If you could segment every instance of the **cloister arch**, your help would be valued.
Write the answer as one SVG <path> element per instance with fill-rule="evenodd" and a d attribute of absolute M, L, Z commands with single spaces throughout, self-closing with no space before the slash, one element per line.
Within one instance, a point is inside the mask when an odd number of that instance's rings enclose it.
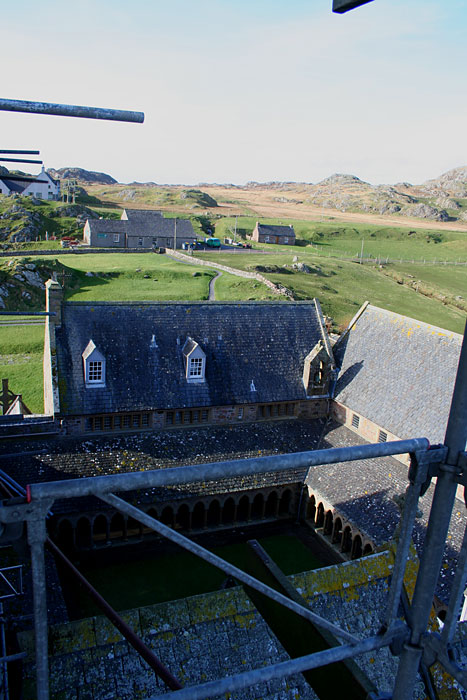
<path fill-rule="evenodd" d="M 276 491 L 272 491 L 268 496 L 266 500 L 265 507 L 265 517 L 277 517 L 279 497 Z"/>
<path fill-rule="evenodd" d="M 323 527 L 325 515 L 324 514 L 324 506 L 322 502 L 321 501 L 318 505 L 316 517 L 316 527 L 318 528 Z"/>
<path fill-rule="evenodd" d="M 219 500 L 215 499 L 210 502 L 207 513 L 207 525 L 211 527 L 213 526 L 217 526 L 220 524 L 221 514 L 221 510 Z"/>
<path fill-rule="evenodd" d="M 333 513 L 331 510 L 327 510 L 324 522 L 323 531 L 325 535 L 331 535 L 333 530 Z"/>
<path fill-rule="evenodd" d="M 306 514 L 306 518 L 311 520 L 311 521 L 315 522 L 316 514 L 316 500 L 314 495 L 311 495 L 307 503 Z"/>
<path fill-rule="evenodd" d="M 334 523 L 334 524 L 331 541 L 334 544 L 340 544 L 342 539 L 342 521 L 340 517 L 336 517 Z"/>
<path fill-rule="evenodd" d="M 290 511 L 290 507 L 292 499 L 292 493 L 290 489 L 286 489 L 281 495 L 279 503 L 279 515 L 289 515 Z"/>
<path fill-rule="evenodd" d="M 93 533 L 93 541 L 96 542 L 104 543 L 108 540 L 109 534 L 109 527 L 107 519 L 104 515 L 100 514 L 94 519 L 92 531 Z"/>
<path fill-rule="evenodd" d="M 237 510 L 237 521 L 245 521 L 249 520 L 250 516 L 250 502 L 248 496 L 243 495 L 240 499 Z"/>
<path fill-rule="evenodd" d="M 191 517 L 190 510 L 187 504 L 182 504 L 179 508 L 176 514 L 175 521 L 175 526 L 180 528 L 186 530 L 190 529 L 191 525 Z"/>
<path fill-rule="evenodd" d="M 341 550 L 344 553 L 348 552 L 351 550 L 352 542 L 352 534 L 350 526 L 346 526 L 344 529 L 342 537 L 342 541 Z"/>
<path fill-rule="evenodd" d="M 123 515 L 121 513 L 117 513 L 112 516 L 110 523 L 110 530 L 109 534 L 111 539 L 123 538 L 125 530 L 125 523 Z"/>
<path fill-rule="evenodd" d="M 73 548 L 74 544 L 74 530 L 72 525 L 70 521 L 66 519 L 60 521 L 57 531 L 57 541 L 59 548 L 68 551 Z"/>
<path fill-rule="evenodd" d="M 235 520 L 236 507 L 234 499 L 230 496 L 225 502 L 222 511 L 222 524 L 232 524 Z"/>
<path fill-rule="evenodd" d="M 203 502 L 197 502 L 194 507 L 192 517 L 192 529 L 203 529 L 206 525 L 206 510 Z"/>
<path fill-rule="evenodd" d="M 351 559 L 355 559 L 361 557 L 362 555 L 362 538 L 357 534 L 353 539 L 351 551 Z"/>
<path fill-rule="evenodd" d="M 264 517 L 264 497 L 262 493 L 257 493 L 254 498 L 251 507 L 251 519 L 260 519 Z"/>

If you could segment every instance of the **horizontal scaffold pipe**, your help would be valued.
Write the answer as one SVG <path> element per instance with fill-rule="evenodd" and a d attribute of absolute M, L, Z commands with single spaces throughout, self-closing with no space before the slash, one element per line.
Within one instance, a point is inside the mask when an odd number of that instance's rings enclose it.
<path fill-rule="evenodd" d="M 262 473 L 275 472 L 291 469 L 297 469 L 349 461 L 425 451 L 429 449 L 429 441 L 425 437 L 406 440 L 342 447 L 247 459 L 226 461 L 204 464 L 110 475 L 32 484 L 28 487 L 28 499 L 32 502 L 37 499 L 64 499 L 83 496 L 205 481 L 214 481 L 232 477 L 239 477 Z"/>
<path fill-rule="evenodd" d="M 0 110 L 53 115 L 118 121 L 142 123 L 144 120 L 144 113 L 140 112 L 74 105 L 59 104 L 42 102 L 17 100 L 0 98 Z"/>

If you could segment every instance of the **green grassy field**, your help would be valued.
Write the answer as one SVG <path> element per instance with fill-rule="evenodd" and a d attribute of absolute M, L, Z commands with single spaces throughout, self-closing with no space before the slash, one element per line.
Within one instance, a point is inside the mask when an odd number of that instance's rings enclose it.
<path fill-rule="evenodd" d="M 8 378 L 10 390 L 16 393 L 22 394 L 23 399 L 30 410 L 34 413 L 43 413 L 43 391 L 42 368 L 44 333 L 44 324 L 38 325 L 0 325 L 0 378 Z"/>
<path fill-rule="evenodd" d="M 237 254 L 197 253 L 204 258 L 250 271 L 257 270 L 266 277 L 291 289 L 296 299 L 301 300 L 317 297 L 321 303 L 324 313 L 332 318 L 336 327 L 345 325 L 364 301 L 369 300 L 372 304 L 460 333 L 464 330 L 466 313 L 461 310 L 438 299 L 428 297 L 404 284 L 400 284 L 384 273 L 394 267 L 389 265 L 382 270 L 376 265 L 362 265 L 352 262 L 323 258 L 303 249 L 301 253 L 295 249 L 290 255 Z M 437 287 L 445 286 L 446 290 L 455 290 L 457 295 L 467 298 L 467 271 L 463 268 L 452 268 L 445 266 L 437 268 L 416 266 L 417 274 L 423 268 L 427 277 L 437 281 Z M 298 260 L 312 268 L 312 275 L 295 271 L 291 268 L 293 257 L 298 254 Z"/>
<path fill-rule="evenodd" d="M 333 223 L 293 222 L 300 241 L 313 240 L 313 245 L 282 246 L 258 245 L 265 252 L 225 252 L 195 253 L 197 257 L 240 269 L 259 272 L 272 281 L 290 289 L 298 301 L 318 297 L 325 314 L 332 318 L 335 330 L 344 327 L 364 301 L 460 333 L 464 331 L 467 307 L 467 267 L 458 265 L 397 263 L 381 266 L 375 263 L 359 264 L 333 256 L 361 251 L 361 240 L 364 236 L 364 252 L 392 255 L 397 250 L 399 258 L 412 256 L 415 260 L 445 258 L 455 262 L 465 247 L 467 236 L 461 233 L 417 231 L 409 236 L 407 230 L 365 226 L 354 227 L 346 226 L 335 227 Z M 109 301 L 204 300 L 208 298 L 210 281 L 218 271 L 201 266 L 184 264 L 164 255 L 111 253 L 107 254 L 59 255 L 41 256 L 16 259 L 19 264 L 31 262 L 46 268 L 48 275 L 55 270 L 60 281 L 65 281 L 65 298 L 72 301 Z M 43 329 L 37 326 L 2 326 L 0 330 L 0 361 L 1 377 L 8 377 L 13 391 L 22 394 L 27 405 L 35 412 L 42 412 L 42 351 Z M 261 300 L 278 298 L 263 284 L 224 273 L 215 281 L 216 300 Z M 32 300 L 26 303 L 22 300 L 20 288 L 11 291 L 8 300 L 22 305 L 23 310 L 43 310 L 43 290 L 31 290 Z M 217 236 L 230 235 L 229 228 L 235 220 L 226 218 L 218 220 L 216 230 Z M 237 230 L 240 236 L 255 224 L 253 217 L 239 217 Z M 15 269 L 5 257 L 0 262 L 3 283 Z M 311 268 L 311 275 L 291 269 L 294 256 Z"/>
<path fill-rule="evenodd" d="M 363 256 L 410 260 L 467 261 L 467 233 L 442 230 L 428 230 L 421 227 L 411 230 L 402 227 L 382 226 L 363 224 L 353 225 L 330 222 L 317 222 L 286 219 L 261 219 L 261 223 L 293 225 L 297 242 L 297 246 L 273 246 L 277 250 L 290 250 L 303 251 L 303 246 L 312 245 L 315 253 L 325 256 L 359 257 L 361 253 L 363 239 Z M 216 236 L 220 238 L 231 237 L 235 227 L 235 217 L 225 217 L 215 223 Z M 253 231 L 257 218 L 242 216 L 237 218 L 237 238 L 243 239 Z M 255 247 L 270 249 L 271 245 L 254 243 Z"/>

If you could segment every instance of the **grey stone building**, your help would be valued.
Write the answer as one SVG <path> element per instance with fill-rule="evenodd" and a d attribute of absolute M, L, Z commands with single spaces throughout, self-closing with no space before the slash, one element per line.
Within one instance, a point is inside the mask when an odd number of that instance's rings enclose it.
<path fill-rule="evenodd" d="M 162 211 L 150 210 L 136 210 L 124 209 L 120 220 L 98 219 L 88 219 L 83 229 L 83 241 L 90 246 L 102 248 L 109 247 L 113 248 L 148 249 L 156 247 L 181 248 L 184 243 L 192 244 L 197 238 L 190 221 L 185 219 L 164 218 Z"/>
<path fill-rule="evenodd" d="M 251 236 L 252 240 L 264 243 L 276 244 L 295 245 L 295 232 L 292 225 L 278 225 L 262 224 L 257 221 Z"/>
<path fill-rule="evenodd" d="M 210 424 L 238 423 L 275 418 L 316 417 L 327 414 L 334 359 L 318 301 L 292 303 L 276 302 L 213 302 L 63 303 L 61 286 L 50 280 L 47 284 L 47 309 L 57 313 L 47 321 L 44 365 L 45 411 L 61 421 L 66 433 L 102 432 Z"/>
<path fill-rule="evenodd" d="M 462 335 L 364 303 L 333 349 L 340 371 L 333 398 L 332 413 L 335 418 L 371 442 L 426 436 L 433 443 L 443 443 L 462 342 Z"/>

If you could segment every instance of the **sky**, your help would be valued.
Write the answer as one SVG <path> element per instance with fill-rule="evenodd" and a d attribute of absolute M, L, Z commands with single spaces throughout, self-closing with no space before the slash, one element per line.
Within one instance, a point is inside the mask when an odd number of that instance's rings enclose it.
<path fill-rule="evenodd" d="M 423 182 L 455 167 L 467 165 L 467 3 L 463 0 L 376 0 L 343 15 L 332 14 L 332 0 L 131 0 L 80 0 L 79 4 L 53 0 L 25 0 L 2 7 L 1 40 L 2 45 L 1 98 L 72 104 L 141 111 L 146 115 L 143 125 L 0 111 L 0 149 L 39 149 L 46 168 L 77 167 L 108 173 L 119 181 L 194 184 L 203 182 L 234 183 L 277 181 L 317 182 L 334 173 L 350 173 L 372 183 Z M 39 166 L 29 166 L 29 172 L 39 172 Z"/>

